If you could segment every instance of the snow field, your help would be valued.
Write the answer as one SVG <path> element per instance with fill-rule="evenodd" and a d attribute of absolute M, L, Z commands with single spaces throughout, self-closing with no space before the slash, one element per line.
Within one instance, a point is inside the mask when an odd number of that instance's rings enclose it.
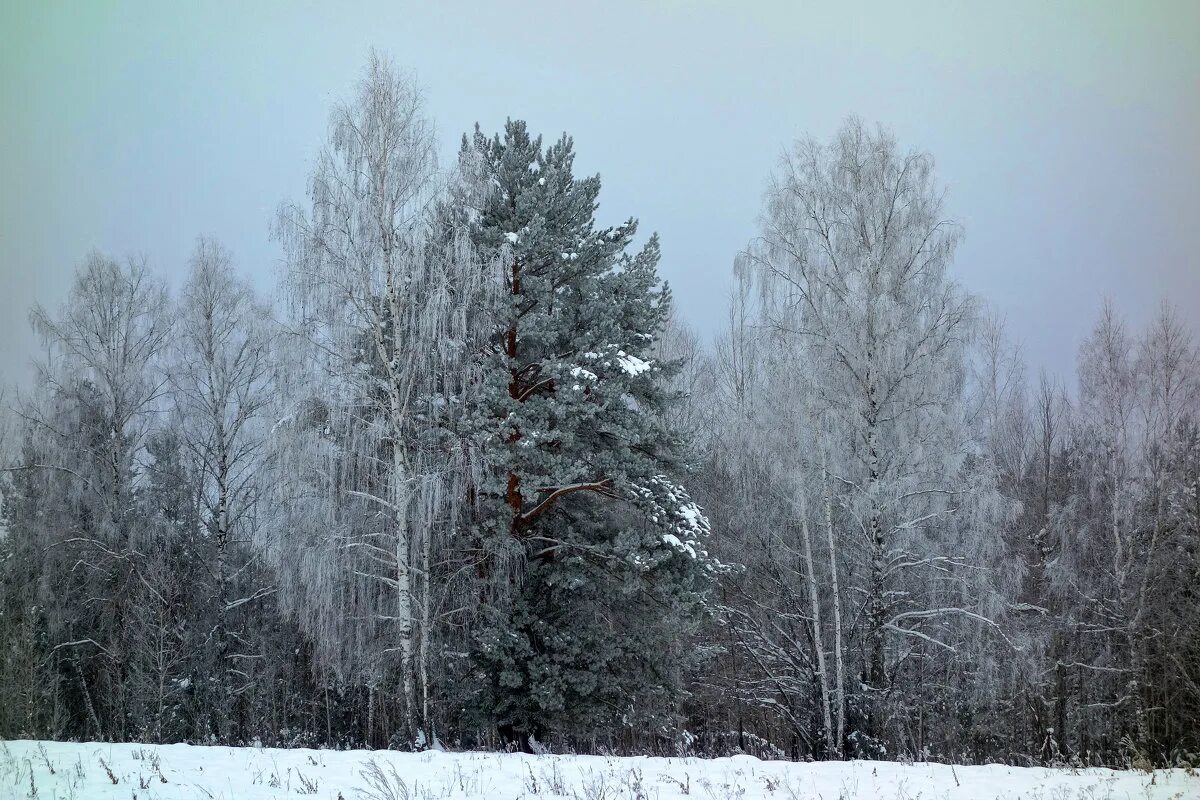
<path fill-rule="evenodd" d="M 959 766 L 864 761 L 807 763 L 763 761 L 748 756 L 714 759 L 427 752 L 351 751 L 20 741 L 0 743 L 0 799 L 77 800 L 281 800 L 285 798 L 327 798 L 331 800 L 508 800 L 674 800 L 685 797 L 706 800 L 936 800 L 1126 800 L 1194 800 L 1200 797 L 1200 775 L 1178 769 L 1153 772 L 1022 768 L 999 765 Z"/>

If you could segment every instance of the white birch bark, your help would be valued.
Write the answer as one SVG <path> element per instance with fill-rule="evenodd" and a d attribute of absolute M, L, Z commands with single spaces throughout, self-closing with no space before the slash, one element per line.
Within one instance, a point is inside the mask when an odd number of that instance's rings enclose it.
<path fill-rule="evenodd" d="M 814 564 L 809 523 L 807 497 L 803 488 L 796 492 L 797 511 L 799 518 L 806 580 L 810 602 L 811 624 L 821 698 L 825 745 L 827 754 L 835 752 L 834 731 L 832 721 L 831 700 L 821 620 L 821 608 L 817 577 Z"/>
<path fill-rule="evenodd" d="M 334 109 L 328 146 L 312 176 L 311 211 L 285 205 L 280 214 L 280 231 L 289 252 L 290 329 L 303 344 L 305 363 L 317 376 L 302 390 L 324 421 L 301 435 L 294 409 L 280 414 L 296 439 L 295 454 L 318 457 L 301 470 L 321 482 L 324 499 L 311 508 L 323 520 L 301 526 L 316 533 L 331 528 L 335 542 L 307 539 L 322 566 L 292 580 L 288 594 L 296 603 L 318 606 L 322 658 L 330 669 L 353 671 L 355 681 L 377 685 L 386 673 L 398 676 L 405 739 L 413 744 L 430 740 L 433 699 L 429 695 L 431 643 L 439 636 L 432 613 L 438 588 L 430 573 L 457 515 L 466 514 L 471 452 L 461 430 L 470 395 L 479 384 L 477 355 L 494 285 L 488 269 L 476 260 L 461 220 L 436 217 L 437 203 L 443 196 L 433 133 L 418 92 L 384 62 L 374 57 L 355 99 Z M 328 592 L 343 591 L 363 599 L 369 613 L 356 621 L 340 619 Z M 339 652 L 341 641 L 368 642 L 373 654 L 353 663 Z"/>
<path fill-rule="evenodd" d="M 830 591 L 832 603 L 832 618 L 834 637 L 835 678 L 834 689 L 834 708 L 836 719 L 836 731 L 832 751 L 836 758 L 842 758 L 845 735 L 845 679 L 844 650 L 842 636 L 842 616 L 838 569 L 838 552 L 833 524 L 832 493 L 829 485 L 830 477 L 828 472 L 825 433 L 822 426 L 821 433 L 821 488 L 830 572 Z"/>

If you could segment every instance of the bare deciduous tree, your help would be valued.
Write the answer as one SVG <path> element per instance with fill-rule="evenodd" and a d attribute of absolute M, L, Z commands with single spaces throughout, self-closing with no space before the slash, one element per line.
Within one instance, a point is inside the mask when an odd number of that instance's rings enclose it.
<path fill-rule="evenodd" d="M 50 546 L 64 553 L 79 553 L 77 564 L 90 574 L 90 605 L 100 604 L 92 624 L 82 627 L 64 619 L 64 639 L 55 646 L 74 662 L 82 693 L 98 734 L 126 738 L 126 684 L 124 677 L 135 654 L 129 651 L 133 632 L 127 625 L 131 608 L 142 597 L 161 603 L 161 596 L 143 572 L 145 566 L 134 492 L 152 416 L 161 409 L 166 383 L 160 364 L 170 328 L 166 291 L 140 260 L 123 264 L 93 253 L 79 270 L 68 301 L 56 316 L 37 305 L 30 318 L 45 343 L 47 356 L 37 367 L 42 401 L 27 403 L 23 415 L 44 459 L 24 466 L 28 469 L 50 471 L 64 478 L 85 509 L 86 527 L 51 533 Z M 92 677 L 105 696 L 95 697 L 76 652 L 87 651 L 100 665 Z M 95 707 L 101 700 L 105 703 L 107 728 Z"/>
<path fill-rule="evenodd" d="M 200 238 L 191 260 L 190 275 L 183 290 L 177 322 L 171 380 L 184 442 L 195 465 L 193 472 L 198 483 L 204 526 L 214 542 L 215 563 L 201 566 L 211 574 L 217 618 L 213 634 L 216 646 L 220 706 L 228 710 L 236 691 L 231 681 L 240 672 L 236 660 L 247 657 L 236 651 L 239 634 L 228 618 L 246 605 L 274 591 L 271 587 L 254 587 L 247 595 L 235 596 L 233 582 L 246 565 L 230 563 L 235 545 L 248 545 L 253 534 L 253 513 L 262 489 L 258 458 L 266 431 L 261 418 L 270 401 L 272 361 L 268 309 L 256 300 L 252 289 L 234 273 L 228 252 L 216 240 Z M 228 713 L 219 714 L 224 729 L 217 733 L 224 740 L 229 739 Z"/>

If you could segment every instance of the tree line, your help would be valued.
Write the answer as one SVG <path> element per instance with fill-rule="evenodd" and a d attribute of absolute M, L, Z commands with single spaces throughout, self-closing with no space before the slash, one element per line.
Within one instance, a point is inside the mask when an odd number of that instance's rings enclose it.
<path fill-rule="evenodd" d="M 183 288 L 172 295 L 143 262 L 90 254 L 60 310 L 35 307 L 29 318 L 45 344 L 34 388 L 13 402 L 0 510 L 0 735 L 7 737 L 421 748 L 436 746 L 816 758 L 927 758 L 965 762 L 1145 764 L 1195 760 L 1200 712 L 1200 371 L 1191 334 L 1168 305 L 1146 330 L 1132 333 L 1109 305 L 1080 349 L 1075 392 L 1043 373 L 1032 386 L 1002 327 L 949 274 L 961 230 L 947 217 L 932 158 L 850 118 L 831 142 L 799 141 L 769 178 L 758 232 L 736 260 L 727 327 L 709 348 L 673 314 L 656 235 L 639 241 L 637 221 L 598 227 L 599 176 L 576 177 L 570 137 L 547 143 L 514 120 L 496 135 L 468 132 L 451 167 L 439 168 L 432 125 L 410 80 L 374 56 L 354 95 L 335 107 L 303 201 L 282 204 L 272 229 L 285 257 L 277 303 L 258 297 L 218 240 L 198 239 Z"/>

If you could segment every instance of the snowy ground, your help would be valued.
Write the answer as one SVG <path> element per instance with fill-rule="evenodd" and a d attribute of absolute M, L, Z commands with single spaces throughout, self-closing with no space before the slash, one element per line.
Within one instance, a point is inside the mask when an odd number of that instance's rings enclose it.
<path fill-rule="evenodd" d="M 1193 800 L 1200 797 L 1200 776 L 1175 770 L 1146 773 L 1093 769 L 1077 771 L 985 766 L 904 765 L 886 762 L 851 762 L 804 764 L 762 761 L 743 756 L 715 760 L 466 753 L 421 753 L 258 749 L 172 745 L 160 746 L 18 741 L 0 743 L 0 799 L 159 800 L 259 800 L 309 797 L 348 800 L 429 800 L 469 798 L 504 798 L 603 800 L 672 800 L 685 797 L 712 800 L 763 798 L 841 800 L 906 800 L 942 798 L 1049 800 L 1120 800 L 1124 798 Z"/>

